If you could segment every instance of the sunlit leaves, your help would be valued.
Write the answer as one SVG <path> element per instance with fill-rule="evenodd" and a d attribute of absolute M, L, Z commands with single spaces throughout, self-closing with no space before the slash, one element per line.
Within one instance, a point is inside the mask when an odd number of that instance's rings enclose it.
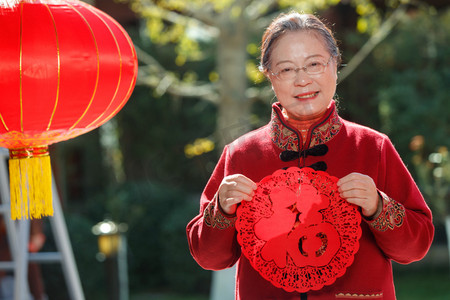
<path fill-rule="evenodd" d="M 257 56 L 259 52 L 259 48 L 257 44 L 253 43 L 249 43 L 246 48 L 248 53 L 253 56 Z"/>
<path fill-rule="evenodd" d="M 327 8 L 327 7 L 336 5 L 341 1 L 339 0 L 279 0 L 278 2 L 281 8 L 291 8 L 299 10 L 308 13 L 315 13 L 319 8 L 319 10 Z"/>
<path fill-rule="evenodd" d="M 193 83 L 197 81 L 198 80 L 198 76 L 195 72 L 191 71 L 187 71 L 183 76 L 182 80 L 186 83 Z"/>
<path fill-rule="evenodd" d="M 189 1 L 190 2 L 200 2 L 198 1 L 194 1 L 174 0 L 160 0 L 158 1 L 154 1 L 158 6 L 163 8 L 169 10 L 179 11 L 185 9 Z"/>
<path fill-rule="evenodd" d="M 231 5 L 236 1 L 233 0 L 223 0 L 219 1 L 204 1 L 207 2 L 212 2 L 214 6 L 214 10 L 217 12 L 221 12 L 228 8 Z"/>
<path fill-rule="evenodd" d="M 202 57 L 202 53 L 200 49 L 199 44 L 195 41 L 191 39 L 184 35 L 180 40 L 175 49 L 177 54 L 178 54 L 176 58 L 176 63 L 179 67 L 180 66 L 184 65 L 187 60 L 198 60 Z"/>
<path fill-rule="evenodd" d="M 208 77 L 211 82 L 217 82 L 219 79 L 220 78 L 218 73 L 215 71 L 211 71 L 213 72 L 210 72 Z"/>
<path fill-rule="evenodd" d="M 181 41 L 184 34 L 184 30 L 185 30 L 184 26 L 177 24 L 173 24 L 175 25 L 169 27 L 165 25 L 162 19 L 155 17 L 147 19 L 146 25 L 147 31 L 149 36 L 152 41 L 158 44 L 164 45 L 168 43 L 177 43 Z"/>
<path fill-rule="evenodd" d="M 257 65 L 252 61 L 248 61 L 246 65 L 246 72 L 247 76 L 253 83 L 257 84 L 261 83 L 265 80 L 265 76 L 259 71 Z"/>
<path fill-rule="evenodd" d="M 184 148 L 185 156 L 188 158 L 193 158 L 193 157 L 202 155 L 202 154 L 210 152 L 214 150 L 215 146 L 214 142 L 211 140 L 207 138 L 198 138 L 191 144 L 187 144 Z"/>
<path fill-rule="evenodd" d="M 187 61 L 192 61 L 199 60 L 202 56 L 200 46 L 191 33 L 196 31 L 194 27 L 198 26 L 198 23 L 193 22 L 193 19 L 185 17 L 177 12 L 187 9 L 187 5 L 201 5 L 208 1 L 200 0 L 187 1 L 181 0 L 149 1 L 142 0 L 136 0 L 131 3 L 132 9 L 140 14 L 144 19 L 146 23 L 146 27 L 147 35 L 154 44 L 165 45 L 170 43 L 176 45 L 175 50 L 176 54 L 175 61 L 176 65 L 180 66 L 184 65 Z"/>
<path fill-rule="evenodd" d="M 231 19 L 237 19 L 241 16 L 242 12 L 242 11 L 241 7 L 240 7 L 236 5 L 231 7 L 230 15 Z"/>
<path fill-rule="evenodd" d="M 367 33 L 371 34 L 380 26 L 381 20 L 381 16 L 377 10 L 374 4 L 369 0 L 353 0 L 352 3 L 355 8 L 356 12 L 358 15 L 357 28 L 356 28 L 359 33 Z"/>
<path fill-rule="evenodd" d="M 376 12 L 376 8 L 375 7 L 372 3 L 364 1 L 366 3 L 358 3 L 356 6 L 356 12 L 359 14 L 357 15 L 363 16 L 375 13 Z"/>

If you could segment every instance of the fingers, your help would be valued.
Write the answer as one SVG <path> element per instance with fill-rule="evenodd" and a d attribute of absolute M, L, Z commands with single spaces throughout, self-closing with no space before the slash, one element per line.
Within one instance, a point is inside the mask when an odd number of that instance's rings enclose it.
<path fill-rule="evenodd" d="M 226 201 L 228 205 L 232 205 L 237 204 L 243 201 L 251 201 L 251 200 L 253 197 L 253 193 L 248 194 L 237 191 L 229 191 L 224 198 L 219 196 L 220 201 Z"/>
<path fill-rule="evenodd" d="M 345 199 L 350 203 L 354 204 L 361 207 L 363 215 L 367 217 L 374 215 L 377 211 L 379 199 L 377 188 L 372 178 L 366 175 L 358 173 L 352 173 L 340 179 L 337 183 L 339 192 L 341 197 Z"/>
<path fill-rule="evenodd" d="M 224 212 L 229 214 L 233 214 L 236 210 L 237 204 L 243 201 L 249 201 L 253 198 L 254 192 L 258 186 L 252 180 L 241 174 L 234 174 L 236 175 L 231 175 L 224 178 L 219 188 L 218 194 L 219 198 L 219 202 Z"/>
<path fill-rule="evenodd" d="M 236 174 L 238 175 L 232 175 L 225 178 L 225 181 L 228 186 L 229 191 L 237 191 L 247 195 L 251 195 L 257 187 L 256 183 L 255 183 L 250 179 L 240 174 Z"/>

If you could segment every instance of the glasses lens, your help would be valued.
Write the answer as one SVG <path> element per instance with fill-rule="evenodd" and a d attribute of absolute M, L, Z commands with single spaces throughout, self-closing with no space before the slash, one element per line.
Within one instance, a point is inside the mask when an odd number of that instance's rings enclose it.
<path fill-rule="evenodd" d="M 305 71 L 306 73 L 311 75 L 315 74 L 319 74 L 324 72 L 325 66 L 326 63 L 319 61 L 315 61 L 308 63 L 305 67 Z"/>
<path fill-rule="evenodd" d="M 278 77 L 283 80 L 288 80 L 294 78 L 296 75 L 296 71 L 294 67 L 288 67 L 284 68 L 278 72 Z"/>

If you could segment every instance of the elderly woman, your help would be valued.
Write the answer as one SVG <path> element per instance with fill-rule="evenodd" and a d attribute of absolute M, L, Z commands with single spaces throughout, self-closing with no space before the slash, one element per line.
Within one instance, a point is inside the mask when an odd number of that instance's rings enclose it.
<path fill-rule="evenodd" d="M 228 268 L 237 263 L 236 288 L 236 299 L 365 299 L 395 299 L 391 260 L 405 264 L 419 260 L 425 256 L 432 242 L 434 231 L 431 213 L 410 174 L 387 136 L 369 128 L 342 119 L 338 114 L 334 98 L 337 81 L 337 71 L 341 58 L 336 42 L 330 30 L 316 16 L 292 12 L 288 14 L 281 14 L 266 30 L 262 39 L 260 69 L 270 81 L 278 102 L 273 104 L 272 120 L 266 125 L 241 137 L 224 148 L 222 155 L 201 197 L 199 214 L 187 225 L 187 234 L 191 253 L 200 266 L 206 269 L 217 270 Z M 361 215 L 359 248 L 354 257 L 354 261 L 334 283 L 326 285 L 318 290 L 311 289 L 305 292 L 288 291 L 263 278 L 244 255 L 238 242 L 235 224 L 237 207 L 243 202 L 252 200 L 259 181 L 274 171 L 291 167 L 310 167 L 338 178 L 337 189 L 342 199 L 358 207 Z"/>

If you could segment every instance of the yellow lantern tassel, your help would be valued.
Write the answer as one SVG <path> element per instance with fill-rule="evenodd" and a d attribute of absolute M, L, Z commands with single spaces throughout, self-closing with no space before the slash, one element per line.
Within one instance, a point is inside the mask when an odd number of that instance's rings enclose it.
<path fill-rule="evenodd" d="M 13 220 L 20 219 L 24 217 L 33 219 L 53 215 L 52 196 L 52 179 L 50 158 L 47 146 L 39 147 L 15 149 L 10 149 L 9 169 L 10 175 L 10 183 L 11 217 Z"/>

